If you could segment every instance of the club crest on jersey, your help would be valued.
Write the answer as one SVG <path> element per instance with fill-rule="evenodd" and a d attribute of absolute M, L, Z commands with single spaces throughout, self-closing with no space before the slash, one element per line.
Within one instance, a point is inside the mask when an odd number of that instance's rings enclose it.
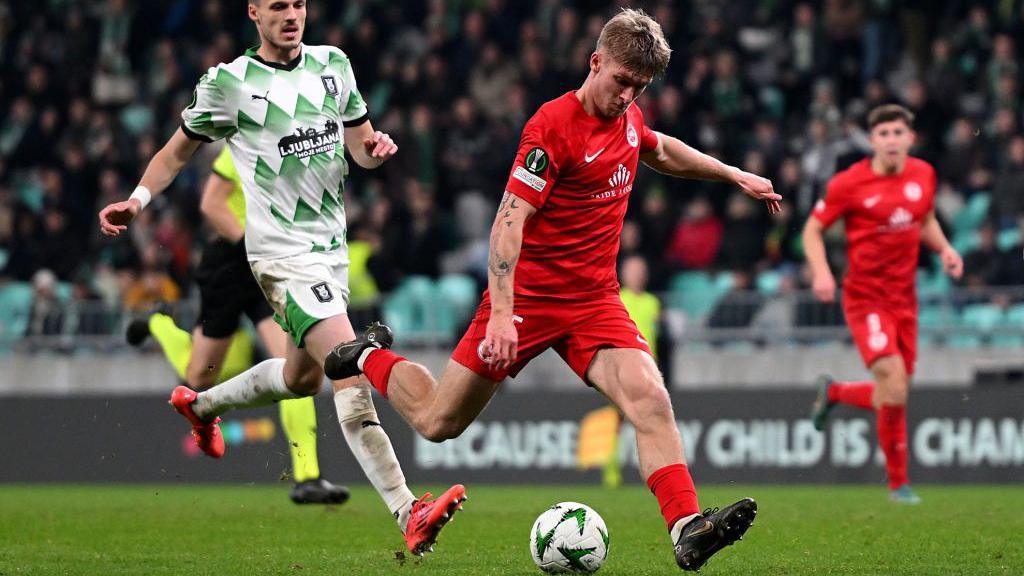
<path fill-rule="evenodd" d="M 326 75 L 321 77 L 326 93 L 331 96 L 338 96 L 339 92 L 339 88 L 336 76 L 330 75 Z"/>
<path fill-rule="evenodd" d="M 327 303 L 333 300 L 334 296 L 326 282 L 321 282 L 321 283 L 311 286 L 311 290 L 319 302 L 323 303 Z"/>
<path fill-rule="evenodd" d="M 338 124 L 332 120 L 327 120 L 324 125 L 324 129 L 319 131 L 314 128 L 305 129 L 301 128 L 296 129 L 295 133 L 284 137 L 280 140 L 278 146 L 281 158 L 294 155 L 301 159 L 327 152 L 333 152 L 337 144 L 340 140 Z"/>
<path fill-rule="evenodd" d="M 626 138 L 628 143 L 631 147 L 636 148 L 639 144 L 639 140 L 638 135 L 636 130 L 632 124 L 628 124 L 626 134 Z"/>
<path fill-rule="evenodd" d="M 907 182 L 904 187 L 904 193 L 906 198 L 910 201 L 915 202 L 920 200 L 923 194 L 922 188 L 917 182 Z"/>
<path fill-rule="evenodd" d="M 548 154 L 541 147 L 535 147 L 528 152 L 524 159 L 524 164 L 526 168 L 530 173 L 538 175 L 543 174 L 546 170 L 549 164 Z"/>

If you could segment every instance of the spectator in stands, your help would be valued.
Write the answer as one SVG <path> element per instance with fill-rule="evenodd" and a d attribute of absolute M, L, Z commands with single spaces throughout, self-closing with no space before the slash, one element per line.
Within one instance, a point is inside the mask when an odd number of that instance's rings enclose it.
<path fill-rule="evenodd" d="M 763 302 L 763 298 L 757 291 L 753 290 L 753 275 L 749 270 L 739 269 L 732 272 L 732 287 L 717 303 L 707 322 L 708 326 L 714 328 L 741 328 L 749 326 L 755 315 Z"/>
<path fill-rule="evenodd" d="M 1000 281 L 1000 266 L 1002 262 L 1002 256 L 996 244 L 996 227 L 990 222 L 984 222 L 977 231 L 977 245 L 966 253 L 964 257 L 964 275 L 961 282 L 964 286 L 972 288 L 982 288 L 997 285 Z"/>
<path fill-rule="evenodd" d="M 1007 147 L 1006 153 L 1007 161 L 994 177 L 992 205 L 993 215 L 1001 227 L 1005 227 L 1015 225 L 1019 217 L 1024 214 L 1024 136 L 1018 135 L 1011 139 Z"/>
<path fill-rule="evenodd" d="M 159 304 L 176 302 L 180 296 L 180 290 L 167 273 L 153 265 L 145 267 L 142 273 L 129 284 L 124 292 L 124 304 L 127 309 L 136 312 L 144 312 L 152 309 Z"/>
<path fill-rule="evenodd" d="M 651 126 L 729 158 L 758 158 L 801 219 L 821 195 L 825 180 L 859 154 L 858 135 L 849 129 L 863 112 L 865 99 L 901 98 L 917 113 L 918 153 L 935 161 L 949 211 L 977 192 L 992 192 L 992 215 L 997 228 L 1013 227 L 1024 208 L 1024 154 L 1018 45 L 1024 26 L 1024 9 L 986 3 L 882 3 L 857 0 L 737 3 L 721 10 L 712 3 L 655 2 L 651 8 L 678 49 L 667 75 L 639 101 Z M 195 235 L 188 225 L 201 174 L 187 171 L 150 210 L 133 242 L 112 243 L 94 233 L 96 206 L 124 196 L 126 182 L 140 174 L 157 141 L 173 130 L 195 79 L 211 65 L 235 57 L 246 44 L 244 20 L 225 16 L 223 2 L 205 3 L 200 10 L 180 10 L 180 3 L 104 0 L 100 2 L 7 3 L 0 56 L 0 246 L 8 260 L 0 275 L 24 281 L 45 266 L 67 281 L 80 263 L 103 272 L 103 293 L 116 295 L 114 278 L 149 266 L 143 247 L 162 241 L 172 261 L 153 263 L 185 286 Z M 542 2 L 311 3 L 309 31 L 351 54 L 374 120 L 400 135 L 399 165 L 379 175 L 354 170 L 346 198 L 367 208 L 350 212 L 352 226 L 379 240 L 368 262 L 380 290 L 386 293 L 412 265 L 396 236 L 405 233 L 406 179 L 411 177 L 433 193 L 433 209 L 443 218 L 469 194 L 496 203 L 522 123 L 544 102 L 562 93 L 563 75 L 594 47 L 594 26 L 617 2 Z M 647 258 L 653 290 L 666 288 L 671 270 L 709 268 L 718 256 L 723 228 L 732 231 L 750 224 L 730 213 L 728 197 L 716 184 L 680 184 L 655 174 L 643 174 L 628 216 L 640 227 L 639 251 Z M 787 243 L 783 220 L 770 223 L 768 262 L 782 268 L 795 256 Z M 727 244 L 721 261 L 746 266 L 746 251 Z M 999 265 L 1004 283 L 1022 262 L 1004 258 Z"/>
<path fill-rule="evenodd" d="M 37 270 L 31 279 L 33 295 L 26 336 L 41 336 L 56 335 L 61 333 L 65 318 L 65 312 L 64 307 L 57 297 L 57 276 L 47 268 Z"/>
<path fill-rule="evenodd" d="M 673 233 L 665 256 L 669 264 L 677 269 L 706 269 L 713 264 L 718 254 L 723 238 L 723 223 L 714 213 L 711 203 L 705 197 L 698 197 L 688 205 Z"/>

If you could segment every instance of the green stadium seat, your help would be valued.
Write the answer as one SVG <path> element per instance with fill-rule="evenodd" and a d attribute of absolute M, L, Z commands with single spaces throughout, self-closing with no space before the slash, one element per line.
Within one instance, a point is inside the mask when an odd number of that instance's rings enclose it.
<path fill-rule="evenodd" d="M 1000 231 L 997 238 L 997 246 L 1000 250 L 1005 251 L 1010 249 L 1017 245 L 1021 242 L 1021 236 L 1019 228 L 1011 228 Z"/>
<path fill-rule="evenodd" d="M 24 282 L 11 282 L 0 287 L 0 350 L 9 348 L 11 344 L 23 337 L 28 326 L 33 296 L 31 285 Z"/>
<path fill-rule="evenodd" d="M 774 295 L 778 293 L 781 286 L 783 277 L 781 273 L 773 270 L 767 270 L 762 272 L 757 276 L 756 283 L 757 290 L 762 294 L 768 296 Z"/>
<path fill-rule="evenodd" d="M 950 325 L 951 315 L 948 307 L 941 305 L 922 305 L 919 310 L 919 334 L 918 341 L 920 346 L 935 345 L 941 343 L 941 334 L 945 333 Z"/>
<path fill-rule="evenodd" d="M 411 339 L 423 338 L 431 336 L 431 309 L 433 305 L 434 289 L 433 281 L 429 278 L 424 276 L 409 276 L 384 300 L 382 310 L 385 321 L 395 332 Z"/>
<path fill-rule="evenodd" d="M 987 336 L 1004 321 L 1004 313 L 999 307 L 991 304 L 974 304 L 965 307 L 960 317 L 958 324 L 949 339 L 949 346 L 959 348 L 976 348 L 982 346 Z M 962 334 L 959 329 L 968 329 L 969 333 L 965 330 Z"/>
<path fill-rule="evenodd" d="M 933 273 L 923 269 L 918 269 L 916 280 L 918 297 L 925 298 L 939 296 L 943 296 L 949 293 L 952 288 L 952 281 L 946 274 L 940 271 Z"/>
<path fill-rule="evenodd" d="M 1004 348 L 1020 348 L 1024 347 L 1024 304 L 1017 304 L 1007 309 L 1003 317 L 1003 320 L 1000 326 L 1007 333 L 997 334 L 992 337 L 992 344 L 997 347 Z"/>
<path fill-rule="evenodd" d="M 447 337 L 459 337 L 456 333 L 473 313 L 479 302 L 480 295 L 475 281 L 470 276 L 459 274 L 449 274 L 440 278 L 435 287 L 435 304 L 433 308 L 435 312 L 435 330 Z"/>
<path fill-rule="evenodd" d="M 669 307 L 684 311 L 690 319 L 702 320 L 711 312 L 723 293 L 709 273 L 704 271 L 688 271 L 676 274 L 670 281 L 668 303 Z"/>
<path fill-rule="evenodd" d="M 971 251 L 979 245 L 979 239 L 975 230 L 971 230 L 969 231 L 956 231 L 951 240 L 951 244 L 956 250 L 962 254 L 965 254 Z"/>
<path fill-rule="evenodd" d="M 952 224 L 956 236 L 962 233 L 972 233 L 980 226 L 987 216 L 991 202 L 991 198 L 989 194 L 984 192 L 979 192 L 974 194 L 966 204 L 963 209 L 954 216 Z"/>

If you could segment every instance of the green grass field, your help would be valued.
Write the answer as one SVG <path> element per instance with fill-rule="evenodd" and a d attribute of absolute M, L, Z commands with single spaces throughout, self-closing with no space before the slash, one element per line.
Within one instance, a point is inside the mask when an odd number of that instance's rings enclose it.
<path fill-rule="evenodd" d="M 449 575 L 538 574 L 527 549 L 528 533 L 536 515 L 558 500 L 578 500 L 593 506 L 605 519 L 611 536 L 610 554 L 601 574 L 667 574 L 677 572 L 655 500 L 640 486 L 609 491 L 594 487 L 513 487 L 471 486 L 465 511 L 443 532 L 435 553 L 422 560 L 402 558 L 402 541 L 383 505 L 369 488 L 355 488 L 352 501 L 341 507 L 295 506 L 288 501 L 285 486 L 0 486 L 0 575 L 95 575 L 146 574 L 286 575 L 441 574 Z M 900 508 L 887 502 L 882 487 L 789 486 L 707 487 L 701 493 L 703 506 L 722 504 L 750 494 L 758 499 L 761 511 L 744 541 L 718 554 L 701 572 L 710 575 L 767 574 L 777 575 L 882 574 L 1024 574 L 1024 487 L 921 487 L 924 505 Z"/>

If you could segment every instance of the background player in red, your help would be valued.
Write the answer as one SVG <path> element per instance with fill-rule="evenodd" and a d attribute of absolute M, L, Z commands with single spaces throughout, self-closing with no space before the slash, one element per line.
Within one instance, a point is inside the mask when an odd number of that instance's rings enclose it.
<path fill-rule="evenodd" d="M 641 472 L 659 502 L 674 544 L 677 563 L 684 569 L 697 569 L 715 552 L 739 538 L 752 522 L 757 504 L 749 498 L 701 516 L 693 483 L 686 465 L 670 399 L 647 344 L 623 307 L 615 270 L 621 229 L 639 160 L 668 175 L 728 182 L 777 211 L 779 198 L 768 180 L 724 164 L 670 137 L 650 131 L 634 101 L 669 62 L 670 50 L 659 25 L 640 10 L 623 10 L 605 25 L 590 60 L 590 73 L 580 89 L 544 104 L 526 125 L 490 238 L 489 285 L 475 318 L 438 382 L 422 367 L 390 352 L 391 333 L 385 326 L 372 326 L 361 339 L 336 347 L 324 368 L 330 378 L 362 373 L 425 438 L 438 441 L 456 437 L 477 417 L 507 375 L 515 376 L 532 358 L 553 347 L 583 380 L 598 389 L 617 405 L 636 428 Z"/>
<path fill-rule="evenodd" d="M 843 285 L 843 306 L 848 325 L 866 366 L 870 369 L 875 380 L 862 382 L 837 382 L 823 376 L 812 416 L 816 428 L 823 431 L 829 412 L 837 403 L 876 411 L 879 443 L 885 455 L 891 500 L 903 503 L 917 503 L 921 501 L 910 488 L 907 472 L 908 453 L 906 423 L 906 407 L 910 380 L 916 360 L 917 325 L 916 272 L 921 242 L 939 254 L 945 272 L 957 279 L 963 272 L 963 260 L 946 238 L 934 214 L 935 170 L 927 162 L 907 155 L 916 138 L 912 129 L 913 113 L 899 105 L 883 105 L 871 111 L 868 120 L 873 157 L 862 160 L 831 178 L 825 199 L 819 202 L 806 224 L 803 236 L 806 257 L 813 276 L 813 293 L 822 302 L 834 302 L 836 283 L 827 261 L 822 233 L 841 217 L 846 223 L 848 266 Z"/>

